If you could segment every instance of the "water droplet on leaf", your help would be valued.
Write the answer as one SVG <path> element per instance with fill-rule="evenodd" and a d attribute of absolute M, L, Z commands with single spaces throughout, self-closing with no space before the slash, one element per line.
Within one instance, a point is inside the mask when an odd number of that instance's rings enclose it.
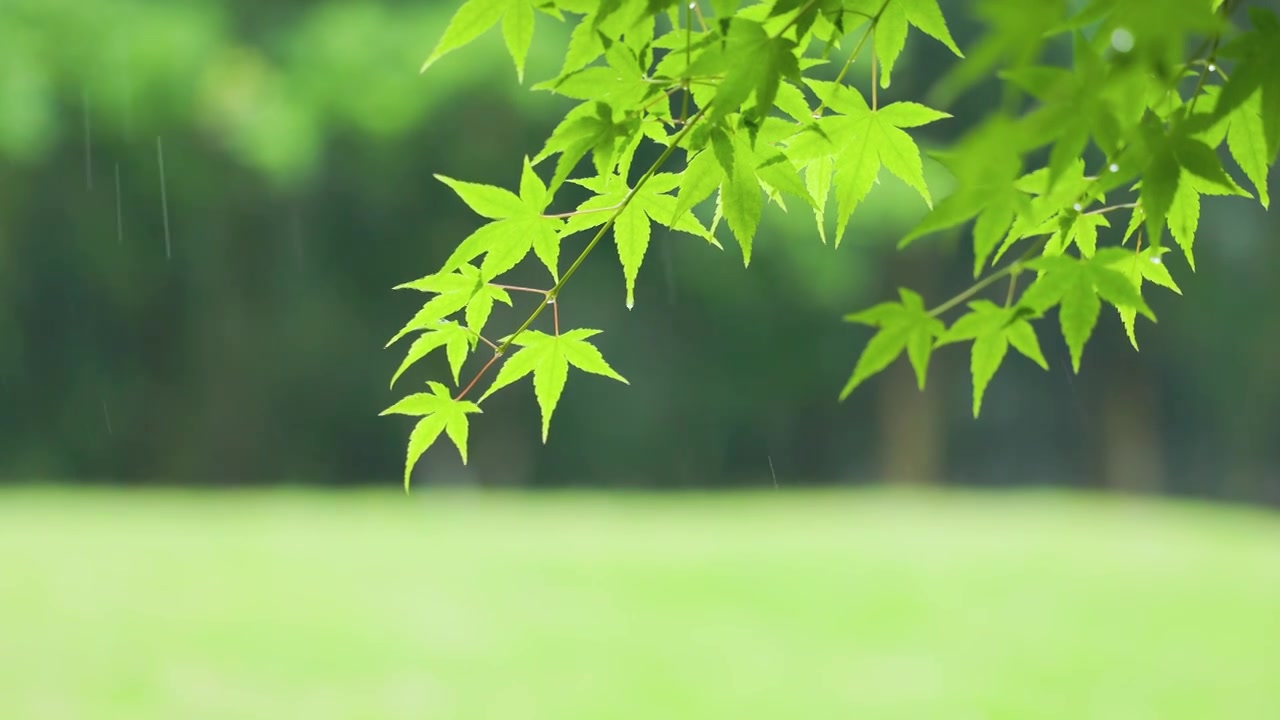
<path fill-rule="evenodd" d="M 1110 39 L 1112 47 L 1117 51 L 1121 53 L 1127 53 L 1133 49 L 1135 41 L 1133 34 L 1125 28 L 1121 27 L 1114 30 L 1111 35 Z"/>

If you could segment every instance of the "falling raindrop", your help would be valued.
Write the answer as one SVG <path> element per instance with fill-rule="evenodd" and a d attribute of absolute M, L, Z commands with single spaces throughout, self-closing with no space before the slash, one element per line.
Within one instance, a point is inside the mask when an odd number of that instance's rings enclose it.
<path fill-rule="evenodd" d="M 84 138 L 85 158 L 85 176 L 87 189 L 93 190 L 92 173 L 92 152 L 91 127 L 89 97 L 87 89 L 82 91 L 82 105 Z"/>
<path fill-rule="evenodd" d="M 113 435 L 113 427 L 110 414 L 105 397 L 100 399 L 106 425 L 109 435 Z"/>
<path fill-rule="evenodd" d="M 776 472 L 773 465 L 771 455 L 767 455 L 767 458 L 773 482 L 774 489 L 778 491 L 779 487 Z"/>
<path fill-rule="evenodd" d="M 161 192 L 163 219 L 163 224 L 165 243 L 165 254 L 167 260 L 172 258 L 167 199 L 167 192 L 162 141 L 161 137 L 157 135 L 157 152 Z"/>
<path fill-rule="evenodd" d="M 118 244 L 123 244 L 122 199 L 119 163 L 117 162 L 114 167 L 115 181 L 117 228 L 117 240 Z"/>

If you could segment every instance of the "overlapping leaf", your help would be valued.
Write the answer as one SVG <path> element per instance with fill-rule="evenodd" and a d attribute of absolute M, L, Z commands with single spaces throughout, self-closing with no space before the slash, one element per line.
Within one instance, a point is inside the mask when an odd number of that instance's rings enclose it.
<path fill-rule="evenodd" d="M 535 21 L 534 10 L 536 0 L 467 0 L 452 17 L 441 38 L 421 68 L 423 72 L 445 55 L 473 41 L 501 20 L 504 40 L 517 70 L 518 78 L 523 81 L 524 69 L 533 35 Z"/>
<path fill-rule="evenodd" d="M 951 116 L 912 102 L 898 102 L 873 111 L 859 92 L 847 86 L 815 80 L 808 82 L 828 107 L 841 114 L 821 118 L 809 129 L 795 137 L 789 146 L 793 158 L 802 163 L 834 155 L 834 187 L 838 208 L 836 239 L 837 246 L 854 211 L 871 190 L 883 166 L 913 189 L 932 207 L 932 199 L 924 179 L 920 151 L 914 140 L 902 129 L 923 125 Z"/>
<path fill-rule="evenodd" d="M 887 302 L 845 317 L 846 322 L 864 324 L 879 328 L 862 352 L 850 378 L 841 392 L 840 399 L 845 399 L 866 379 L 884 369 L 905 351 L 915 371 L 919 387 L 924 389 L 929 358 L 936 338 L 944 332 L 945 325 L 925 309 L 922 298 L 915 292 L 900 288 L 900 303 Z"/>
<path fill-rule="evenodd" d="M 1144 281 L 1164 287 L 1180 295 L 1181 291 L 1171 275 L 1162 257 L 1168 250 L 1164 248 L 1149 247 L 1138 252 L 1122 254 L 1112 253 L 1113 259 L 1110 264 L 1111 268 L 1121 272 L 1139 291 Z M 1134 350 L 1138 349 L 1135 331 L 1137 308 L 1129 306 L 1116 306 Z"/>
<path fill-rule="evenodd" d="M 446 261 L 441 272 L 449 273 L 483 254 L 485 258 L 479 267 L 480 274 L 487 282 L 513 268 L 532 250 L 552 275 L 558 279 L 559 233 L 563 220 L 542 215 L 551 199 L 545 185 L 533 170 L 530 161 L 526 157 L 518 196 L 504 188 L 457 180 L 440 175 L 435 176 L 454 190 L 473 211 L 491 220 L 462 241 Z"/>
<path fill-rule="evenodd" d="M 464 465 L 467 461 L 467 445 L 469 429 L 468 415 L 482 412 L 475 403 L 452 398 L 444 384 L 429 382 L 430 392 L 409 395 L 382 412 L 381 415 L 397 414 L 423 417 L 416 425 L 410 435 L 404 472 L 404 486 L 408 492 L 412 470 L 421 456 L 442 433 L 446 434 L 456 447 Z"/>
<path fill-rule="evenodd" d="M 1073 369 L 1078 373 L 1084 346 L 1095 328 L 1103 299 L 1121 309 L 1132 310 L 1154 321 L 1154 316 L 1143 299 L 1135 282 L 1114 267 L 1119 261 L 1132 259 L 1132 253 L 1121 248 L 1111 247 L 1097 251 L 1092 258 L 1080 259 L 1065 255 L 1045 256 L 1027 263 L 1027 267 L 1039 271 L 1039 275 L 1018 302 L 1039 314 L 1058 304 L 1061 329 L 1071 354 Z"/>
<path fill-rule="evenodd" d="M 881 0 L 878 21 L 875 28 L 876 53 L 881 65 L 881 84 L 885 89 L 890 86 L 891 73 L 905 45 L 909 24 L 942 43 L 958 57 L 964 57 L 951 36 L 937 0 Z"/>
<path fill-rule="evenodd" d="M 970 311 L 961 317 L 937 339 L 936 347 L 967 340 L 973 340 L 971 352 L 971 372 L 973 380 L 973 416 L 978 417 L 986 388 L 1002 363 L 1010 345 L 1042 368 L 1048 368 L 1033 327 L 1029 321 L 1025 307 L 1000 307 L 990 301 L 980 300 L 968 304 Z"/>
<path fill-rule="evenodd" d="M 389 346 L 411 332 L 424 329 L 465 308 L 466 326 L 476 334 L 482 333 L 495 301 L 511 306 L 511 299 L 506 290 L 484 282 L 477 267 L 465 263 L 456 271 L 447 273 L 441 272 L 399 285 L 395 289 L 409 289 L 436 294 L 387 344 Z"/>
<path fill-rule="evenodd" d="M 613 232 L 626 283 L 626 303 L 628 308 L 633 307 L 635 283 L 651 238 L 651 221 L 666 225 L 673 229 L 716 243 L 710 233 L 689 210 L 676 216 L 677 197 L 666 193 L 676 188 L 680 178 L 678 174 L 660 173 L 653 176 L 637 190 L 630 188 L 620 176 L 579 180 L 573 181 L 593 191 L 596 195 L 578 207 L 577 214 L 566 221 L 563 233 L 568 234 L 605 224 L 617 210 Z"/>
<path fill-rule="evenodd" d="M 535 393 L 542 415 L 542 440 L 546 442 L 552 415 L 564 388 L 570 365 L 584 371 L 627 383 L 625 379 L 610 367 L 596 347 L 587 340 L 601 331 L 588 329 L 576 329 L 554 336 L 531 330 L 522 333 L 513 343 L 521 349 L 505 360 L 494 381 L 481 398 L 481 402 L 498 390 L 532 373 Z"/>

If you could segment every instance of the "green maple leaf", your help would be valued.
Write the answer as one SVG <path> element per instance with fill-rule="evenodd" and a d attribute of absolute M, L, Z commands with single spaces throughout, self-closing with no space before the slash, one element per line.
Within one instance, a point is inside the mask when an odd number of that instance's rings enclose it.
<path fill-rule="evenodd" d="M 435 294 L 387 344 L 388 347 L 411 332 L 431 327 L 441 320 L 465 308 L 467 327 L 477 335 L 482 334 L 495 301 L 511 306 L 512 302 L 507 291 L 484 282 L 478 269 L 471 265 L 465 264 L 453 273 L 437 273 L 399 285 L 394 289 L 409 289 Z"/>
<path fill-rule="evenodd" d="M 1014 185 L 1021 173 L 1022 163 L 1014 144 L 1008 140 L 1013 128 L 1008 121 L 998 117 L 968 135 L 952 151 L 935 153 L 936 158 L 956 177 L 957 190 L 938 202 L 913 230 L 900 241 L 899 250 L 921 236 L 953 227 L 976 216 L 973 228 L 974 258 L 974 277 L 978 275 L 1019 214 L 1029 214 L 1030 204 L 1028 196 Z"/>
<path fill-rule="evenodd" d="M 468 415 L 482 412 L 476 404 L 452 398 L 446 387 L 438 382 L 428 382 L 431 393 L 418 393 L 405 397 L 381 413 L 381 415 L 397 414 L 422 417 L 413 430 L 410 436 L 404 473 L 405 491 L 409 489 L 412 469 L 423 453 L 432 445 L 442 432 L 446 434 L 456 447 L 465 466 L 467 461 Z"/>
<path fill-rule="evenodd" d="M 1224 117 L 1253 102 L 1262 125 L 1263 149 L 1259 156 L 1256 150 L 1250 151 L 1267 167 L 1274 162 L 1280 149 L 1280 75 L 1273 70 L 1280 65 L 1280 22 L 1272 10 L 1250 5 L 1248 13 L 1254 29 L 1228 43 L 1218 51 L 1223 57 L 1238 58 L 1237 65 L 1221 91 L 1214 112 L 1220 117 Z"/>
<path fill-rule="evenodd" d="M 743 254 L 744 266 L 749 266 L 755 233 L 758 227 L 764 206 L 763 192 L 756 171 L 756 156 L 746 132 L 736 131 L 730 134 L 718 128 L 711 135 L 713 154 L 722 171 L 718 200 L 720 209 Z"/>
<path fill-rule="evenodd" d="M 751 96 L 756 99 L 749 113 L 758 118 L 763 117 L 773 108 L 781 80 L 785 78 L 801 82 L 795 42 L 787 38 L 770 36 L 761 23 L 741 17 L 733 17 L 728 24 L 723 51 L 704 53 L 689 69 L 690 75 L 697 76 L 723 72 L 724 77 L 718 87 L 708 119 L 714 122 L 739 109 Z"/>
<path fill-rule="evenodd" d="M 562 78 L 573 72 L 586 66 L 601 56 L 604 50 L 602 41 L 596 27 L 594 10 L 588 10 L 583 18 L 577 22 L 572 30 L 560 71 L 556 77 Z"/>
<path fill-rule="evenodd" d="M 499 187 L 457 180 L 441 175 L 434 176 L 453 189 L 473 211 L 493 221 L 482 226 L 462 241 L 446 261 L 441 272 L 450 272 L 484 254 L 485 258 L 480 267 L 480 274 L 487 282 L 513 268 L 532 250 L 554 278 L 558 279 L 559 231 L 563 220 L 542 215 L 550 200 L 550 193 L 532 169 L 530 161 L 526 156 L 520 186 L 521 196 Z"/>
<path fill-rule="evenodd" d="M 806 189 L 813 200 L 814 214 L 821 242 L 825 245 L 828 241 L 826 225 L 826 209 L 832 186 L 832 180 L 835 168 L 835 157 L 827 156 L 814 159 L 805 167 L 804 176 Z"/>
<path fill-rule="evenodd" d="M 1108 42 L 1106 35 L 1087 41 L 1078 31 L 1073 35 L 1074 67 L 1070 69 L 1037 65 L 1018 67 L 1007 71 L 1004 76 L 1041 102 L 1040 107 L 1025 118 L 1024 123 L 1035 139 L 1033 144 L 1052 143 L 1047 174 L 1048 190 L 1081 156 L 1092 137 L 1109 157 L 1118 151 L 1118 121 L 1110 98 L 1107 94 L 1109 65 L 1102 59 L 1097 46 Z"/>
<path fill-rule="evenodd" d="M 1023 176 L 1014 183 L 1015 191 L 1033 196 L 1029 201 L 1024 198 L 1021 202 L 1015 202 L 1015 206 L 1023 209 L 1015 217 L 1013 223 L 991 259 L 992 264 L 998 262 L 1005 252 L 1020 240 L 1030 237 L 1058 232 L 1062 229 L 1061 221 L 1071 212 L 1080 212 L 1074 209 L 1078 203 L 1083 209 L 1083 202 L 1077 203 L 1093 186 L 1092 181 L 1084 175 L 1084 162 L 1079 160 L 1072 164 L 1050 185 L 1050 170 L 1046 167 Z"/>
<path fill-rule="evenodd" d="M 1130 252 L 1123 255 L 1115 254 L 1109 266 L 1121 273 L 1136 287 L 1140 290 L 1143 282 L 1147 281 L 1166 288 L 1180 295 L 1181 291 L 1163 261 L 1163 254 L 1169 252 L 1167 248 L 1148 247 L 1138 252 Z M 1138 349 L 1135 332 L 1136 310 L 1132 307 L 1117 307 L 1129 339 L 1134 348 Z"/>
<path fill-rule="evenodd" d="M 926 124 L 951 116 L 915 103 L 905 102 L 894 103 L 873 111 L 854 88 L 824 81 L 810 81 L 810 85 L 831 110 L 844 114 L 825 117 L 816 122 L 816 130 L 810 130 L 797 137 L 797 144 L 806 142 L 831 144 L 827 154 L 835 153 L 834 184 L 839 213 L 835 241 L 838 246 L 853 212 L 877 181 L 878 174 L 882 165 L 917 192 L 932 209 L 932 200 L 924 179 L 920 150 L 912 138 L 902 129 Z M 824 152 L 798 148 L 798 158 L 820 157 Z M 826 139 L 815 141 L 814 136 Z"/>
<path fill-rule="evenodd" d="M 1166 212 L 1166 221 L 1172 236 L 1181 249 L 1190 267 L 1194 272 L 1195 264 L 1193 252 L 1194 237 L 1198 227 L 1200 211 L 1200 195 L 1190 183 L 1183 180 L 1177 186 L 1169 200 Z"/>
<path fill-rule="evenodd" d="M 410 346 L 403 361 L 392 377 L 390 386 L 394 387 L 396 380 L 410 367 L 440 347 L 445 347 L 448 360 L 455 384 L 459 383 L 460 371 L 468 353 L 474 346 L 476 335 L 465 327 L 454 321 L 438 321 L 432 325 L 422 328 L 423 332 Z"/>
<path fill-rule="evenodd" d="M 1062 220 L 1063 226 L 1050 238 L 1042 254 L 1049 255 L 1062 254 L 1070 244 L 1075 244 L 1083 257 L 1091 257 L 1095 254 L 1097 246 L 1098 228 L 1111 226 L 1104 214 L 1074 212 Z"/>
<path fill-rule="evenodd" d="M 639 120 L 634 117 L 615 122 L 613 108 L 605 102 L 586 102 L 570 110 L 549 136 L 542 149 L 531 161 L 536 165 L 552 155 L 559 154 L 549 191 L 553 192 L 558 189 L 581 160 L 590 152 L 598 174 L 607 174 L 630 137 L 634 135 L 639 127 Z"/>
<path fill-rule="evenodd" d="M 1253 185 L 1264 208 L 1269 208 L 1268 177 L 1272 156 L 1269 150 L 1265 124 L 1261 112 L 1260 94 L 1253 94 L 1231 113 L 1227 136 L 1228 149 L 1235 161 Z"/>
<path fill-rule="evenodd" d="M 1096 324 L 1103 299 L 1119 308 L 1131 309 L 1155 322 L 1155 317 L 1141 296 L 1140 290 L 1131 279 L 1111 266 L 1120 259 L 1130 257 L 1132 253 L 1121 248 L 1112 247 L 1099 250 L 1092 258 L 1080 259 L 1065 255 L 1039 257 L 1025 266 L 1040 271 L 1039 276 L 1020 298 L 1019 305 L 1040 313 L 1059 303 L 1059 322 L 1071 354 L 1074 371 L 1078 373 L 1084 347 Z"/>
<path fill-rule="evenodd" d="M 998 306 L 989 301 L 981 300 L 969 303 L 970 312 L 960 317 L 938 340 L 935 347 L 966 340 L 972 340 L 971 359 L 971 372 L 973 380 L 973 416 L 978 417 L 985 390 L 1001 365 L 1010 345 L 1043 369 L 1049 369 L 1025 308 Z"/>
<path fill-rule="evenodd" d="M 648 80 L 639 57 L 624 43 L 610 40 L 604 53 L 606 64 L 584 67 L 561 77 L 535 84 L 533 90 L 548 90 L 560 95 L 580 100 L 602 102 L 618 108 L 631 108 L 643 105 L 645 101 L 661 92 L 663 87 Z"/>
<path fill-rule="evenodd" d="M 765 137 L 763 129 L 751 148 L 754 173 L 767 192 L 770 199 L 785 210 L 786 206 L 782 198 L 783 193 L 801 199 L 817 211 L 818 206 L 798 168 L 785 151 L 779 148 L 776 142 L 782 140 L 785 134 L 790 134 L 795 126 L 791 123 L 783 123 L 783 127 Z M 774 134 L 779 135 L 775 142 Z M 766 123 L 765 128 L 772 127 Z"/>
<path fill-rule="evenodd" d="M 504 362 L 491 385 L 481 398 L 481 402 L 498 390 L 532 373 L 535 395 L 542 413 L 542 440 L 546 442 L 552 415 L 564 388 L 570 366 L 628 384 L 626 380 L 609 366 L 597 348 L 586 340 L 600 332 L 599 330 L 577 329 L 555 336 L 528 329 L 516 338 L 514 344 L 522 348 Z"/>
<path fill-rule="evenodd" d="M 659 173 L 654 175 L 636 191 L 628 186 L 622 177 L 615 175 L 603 178 L 581 179 L 571 181 L 598 193 L 578 207 L 577 214 L 567 219 L 562 232 L 566 235 L 605 224 L 619 206 L 627 204 L 618 214 L 612 228 L 626 283 L 626 302 L 628 309 L 633 308 L 635 283 L 651 238 L 651 221 L 667 225 L 672 229 L 696 236 L 717 244 L 711 234 L 689 210 L 676 216 L 677 197 L 666 193 L 675 189 L 680 180 L 679 174 Z"/>
<path fill-rule="evenodd" d="M 813 111 L 802 90 L 795 84 L 788 82 L 781 82 L 778 87 L 775 102 L 776 107 L 797 122 L 806 123 L 813 119 Z"/>
<path fill-rule="evenodd" d="M 676 197 L 677 201 L 670 220 L 667 224 L 673 223 L 675 218 L 682 215 L 710 196 L 721 184 L 725 177 L 725 172 L 711 148 L 707 148 L 691 156 L 688 160 L 685 168 L 681 173 L 681 179 Z"/>
<path fill-rule="evenodd" d="M 883 4 L 875 29 L 875 51 L 881 65 L 881 86 L 887 89 L 890 85 L 890 77 L 897 59 L 904 48 L 909 24 L 942 43 L 958 57 L 963 58 L 963 54 L 956 45 L 949 32 L 937 0 L 890 0 Z"/>
<path fill-rule="evenodd" d="M 922 299 L 918 294 L 906 289 L 899 289 L 901 303 L 885 302 L 864 311 L 847 315 L 844 320 L 880 328 L 862 351 L 851 376 L 839 395 L 842 401 L 863 381 L 884 369 L 905 350 L 916 373 L 919 388 L 924 389 L 929 358 L 933 348 L 933 340 L 945 330 L 945 325 L 927 312 Z"/>
<path fill-rule="evenodd" d="M 1233 194 L 1239 187 L 1226 173 L 1216 152 L 1193 134 L 1194 126 L 1183 123 L 1167 136 L 1151 125 L 1144 127 L 1145 141 L 1153 153 L 1140 182 L 1140 198 L 1150 243 L 1158 246 L 1163 227 L 1179 192 L 1193 183 L 1216 194 Z M 1183 249 L 1190 250 L 1189 235 Z"/>
<path fill-rule="evenodd" d="M 692 156 L 680 177 L 680 187 L 674 212 L 686 212 L 719 188 L 719 206 L 743 252 L 745 265 L 750 262 L 753 239 L 763 211 L 762 186 L 773 200 L 783 206 L 780 193 L 786 193 L 800 198 L 817 210 L 818 205 L 791 159 L 775 143 L 786 132 L 795 128 L 791 123 L 774 124 L 771 118 L 764 123 L 753 144 L 749 131 L 743 129 L 729 130 L 722 126 L 714 129 L 710 135 L 711 148 L 703 150 Z"/>
<path fill-rule="evenodd" d="M 534 30 L 534 0 L 467 0 L 454 14 L 437 44 L 421 68 L 422 73 L 448 53 L 470 43 L 501 20 L 503 37 L 516 68 L 519 81 L 523 83 L 523 74 Z"/>

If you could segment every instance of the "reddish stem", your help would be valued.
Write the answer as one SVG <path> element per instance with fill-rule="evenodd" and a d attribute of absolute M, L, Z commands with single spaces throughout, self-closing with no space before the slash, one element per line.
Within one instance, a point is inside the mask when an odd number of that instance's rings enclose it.
<path fill-rule="evenodd" d="M 594 213 L 612 211 L 618 209 L 619 205 L 616 204 L 608 207 L 583 209 L 555 214 L 544 214 L 540 217 L 551 219 L 561 219 Z"/>
<path fill-rule="evenodd" d="M 549 291 L 540 289 L 492 283 L 488 283 L 493 287 L 509 291 L 518 292 L 525 292 L 545 296 L 549 295 Z"/>
<path fill-rule="evenodd" d="M 488 362 L 482 367 L 463 390 L 454 398 L 456 401 L 461 400 L 471 391 L 480 379 L 497 360 L 500 356 L 496 351 Z"/>

